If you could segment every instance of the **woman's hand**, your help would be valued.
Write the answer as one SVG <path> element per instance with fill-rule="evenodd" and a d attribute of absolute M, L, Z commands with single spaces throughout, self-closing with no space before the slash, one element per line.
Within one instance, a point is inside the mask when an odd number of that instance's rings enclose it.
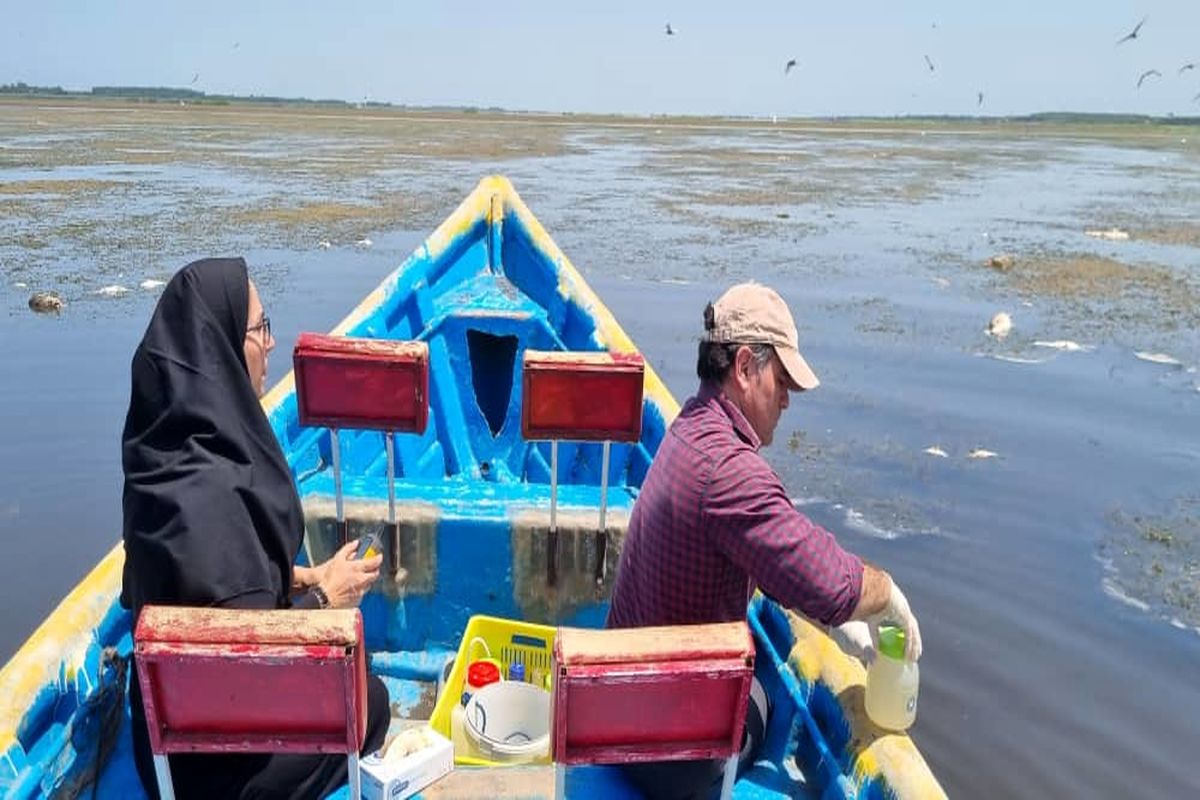
<path fill-rule="evenodd" d="M 381 569 L 382 555 L 361 559 L 353 558 L 359 542 L 352 540 L 337 551 L 333 557 L 312 571 L 320 575 L 317 583 L 328 597 L 330 608 L 349 608 L 356 607 L 378 577 Z"/>
<path fill-rule="evenodd" d="M 293 578 L 291 590 L 294 593 L 299 593 L 319 584 L 321 576 L 321 572 L 317 569 L 298 565 L 293 566 Z"/>

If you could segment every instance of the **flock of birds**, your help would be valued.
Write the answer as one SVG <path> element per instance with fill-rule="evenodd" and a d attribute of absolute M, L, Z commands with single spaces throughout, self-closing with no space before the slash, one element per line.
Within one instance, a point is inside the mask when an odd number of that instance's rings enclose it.
<path fill-rule="evenodd" d="M 1131 31 L 1116 41 L 1116 47 L 1126 42 L 1138 39 L 1143 25 L 1148 21 L 1148 16 L 1144 16 L 1134 27 Z M 1143 83 L 1149 78 L 1162 77 L 1162 73 L 1157 69 L 1150 68 L 1142 72 L 1137 79 L 1137 89 L 1141 88 Z M 791 58 L 786 61 L 783 71 L 785 76 L 798 66 L 797 58 Z M 1179 67 L 1177 75 L 1181 76 L 1186 72 L 1197 68 L 1197 62 L 1188 62 Z M 924 54 L 923 58 L 928 71 L 932 73 L 936 71 L 936 66 L 928 54 Z M 985 95 L 983 91 L 977 91 L 977 108 L 983 105 Z M 668 21 L 665 26 L 665 35 L 674 36 L 676 32 Z M 1193 102 L 1200 101 L 1200 91 L 1193 98 Z M 937 24 L 933 22 L 932 27 L 936 28 Z"/>
<path fill-rule="evenodd" d="M 1137 39 L 1143 26 L 1149 18 L 1144 16 L 1129 33 L 1117 40 L 1115 46 L 1119 46 L 1123 43 Z M 1163 74 L 1157 69 L 1151 68 L 1140 73 L 1136 84 L 1139 89 L 1147 79 L 1156 77 L 1161 78 Z M 1198 65 L 1194 62 L 1188 62 L 1179 67 L 1176 74 L 1181 77 L 1184 72 L 1195 69 Z M 1193 98 L 1193 102 L 1200 101 L 1200 91 Z"/>

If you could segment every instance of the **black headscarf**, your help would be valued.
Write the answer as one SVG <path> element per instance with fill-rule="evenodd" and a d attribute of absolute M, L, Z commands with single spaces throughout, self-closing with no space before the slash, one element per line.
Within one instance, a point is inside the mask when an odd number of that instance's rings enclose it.
<path fill-rule="evenodd" d="M 244 259 L 204 259 L 184 266 L 167 284 L 132 362 L 132 393 L 122 438 L 125 566 L 121 602 L 136 613 L 147 603 L 205 606 L 232 605 L 269 608 L 286 606 L 294 562 L 304 534 L 302 509 L 284 457 L 247 372 L 244 349 L 248 312 L 248 275 Z"/>

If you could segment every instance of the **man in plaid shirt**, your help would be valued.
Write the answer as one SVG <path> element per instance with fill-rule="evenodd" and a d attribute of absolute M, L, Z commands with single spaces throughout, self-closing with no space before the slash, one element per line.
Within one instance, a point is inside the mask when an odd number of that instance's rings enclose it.
<path fill-rule="evenodd" d="M 820 382 L 799 353 L 796 326 L 784 301 L 771 288 L 748 282 L 733 287 L 705 309 L 705 335 L 699 346 L 697 370 L 701 382 L 698 394 L 687 401 L 662 441 L 635 502 L 616 575 L 607 627 L 627 627 L 724 622 L 745 619 L 748 601 L 757 587 L 782 604 L 828 625 L 841 626 L 850 641 L 865 651 L 874 628 L 884 620 L 896 622 L 906 631 L 906 657 L 916 661 L 921 651 L 919 627 L 902 592 L 886 573 L 841 548 L 832 534 L 807 519 L 792 504 L 779 478 L 758 450 L 769 444 L 791 392 L 814 389 Z M 720 762 L 684 761 L 630 766 L 629 775 L 654 797 L 704 797 L 720 776 Z M 747 731 L 765 725 L 765 700 L 759 687 L 747 717 Z M 754 746 L 749 741 L 742 760 Z"/>

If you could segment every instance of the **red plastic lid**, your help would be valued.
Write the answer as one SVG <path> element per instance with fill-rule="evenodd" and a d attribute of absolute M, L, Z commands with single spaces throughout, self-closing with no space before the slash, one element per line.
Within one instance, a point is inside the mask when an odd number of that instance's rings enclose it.
<path fill-rule="evenodd" d="M 485 661 L 475 661 L 468 664 L 468 671 L 467 680 L 470 685 L 476 688 L 480 688 L 489 684 L 500 680 L 500 673 L 499 669 L 495 664 Z"/>

